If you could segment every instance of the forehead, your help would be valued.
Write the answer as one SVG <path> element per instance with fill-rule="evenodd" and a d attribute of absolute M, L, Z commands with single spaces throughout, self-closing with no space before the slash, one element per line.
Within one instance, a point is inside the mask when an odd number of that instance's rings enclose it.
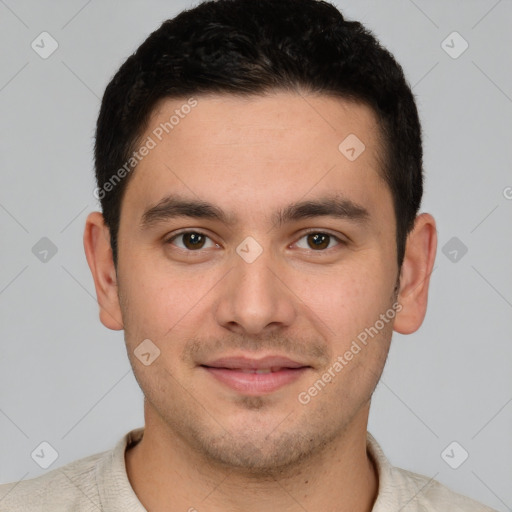
<path fill-rule="evenodd" d="M 348 130 L 353 130 L 371 146 L 378 134 L 375 115 L 372 109 L 364 103 L 328 95 L 277 92 L 264 95 L 253 95 L 245 96 L 225 94 L 218 95 L 212 94 L 177 99 L 165 98 L 158 102 L 151 113 L 146 135 L 155 135 L 157 139 L 171 134 L 182 137 L 192 136 L 198 140 L 207 139 L 210 144 L 241 144 L 245 146 L 261 143 L 283 143 L 286 135 L 299 137 L 305 134 L 312 140 L 324 139 L 327 135 L 330 140 L 324 142 L 335 142 Z M 192 134 L 186 129 L 187 125 L 195 128 L 202 127 L 203 129 Z M 270 141 L 269 135 L 279 138 Z"/>
<path fill-rule="evenodd" d="M 150 142 L 152 148 L 138 164 L 130 181 L 125 197 L 133 204 L 141 208 L 154 204 L 170 193 L 179 192 L 218 204 L 228 204 L 239 211 L 249 208 L 252 203 L 263 208 L 273 201 L 285 205 L 284 198 L 307 198 L 308 194 L 335 192 L 359 196 L 359 200 L 377 187 L 384 188 L 380 176 L 380 148 L 378 127 L 373 110 L 364 104 L 329 96 L 277 93 L 272 95 L 243 97 L 230 95 L 196 96 L 192 98 L 166 99 L 159 102 L 151 115 L 145 132 L 141 138 L 142 144 Z"/>

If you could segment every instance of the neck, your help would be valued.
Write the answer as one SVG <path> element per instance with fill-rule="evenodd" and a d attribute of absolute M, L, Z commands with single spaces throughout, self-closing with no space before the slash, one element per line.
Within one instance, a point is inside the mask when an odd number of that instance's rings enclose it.
<path fill-rule="evenodd" d="M 126 465 L 129 480 L 140 501 L 148 511 L 158 510 L 181 511 L 207 510 L 211 512 L 239 511 L 250 512 L 265 510 L 280 510 L 288 512 L 302 512 L 306 510 L 320 510 L 342 512 L 370 512 L 377 495 L 378 485 L 377 471 L 366 450 L 366 433 L 369 403 L 342 433 L 313 456 L 281 471 L 277 475 L 254 476 L 234 468 L 220 467 L 192 449 L 178 436 L 162 431 L 158 421 L 151 421 L 146 414 L 146 425 L 143 438 L 137 445 L 126 451 Z"/>

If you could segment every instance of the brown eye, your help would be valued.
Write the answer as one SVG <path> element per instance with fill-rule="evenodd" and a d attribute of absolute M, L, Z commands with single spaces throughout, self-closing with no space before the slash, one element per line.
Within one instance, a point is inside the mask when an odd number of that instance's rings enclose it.
<path fill-rule="evenodd" d="M 311 248 L 316 249 L 324 249 L 329 246 L 330 236 L 322 233 L 312 234 L 308 235 L 308 244 Z"/>
<path fill-rule="evenodd" d="M 183 241 L 185 246 L 190 249 L 197 249 L 203 247 L 205 242 L 205 237 L 198 233 L 187 233 L 183 235 Z"/>
<path fill-rule="evenodd" d="M 306 246 L 299 243 L 296 244 L 301 248 L 310 249 L 316 251 L 321 251 L 328 248 L 333 247 L 331 242 L 335 241 L 338 245 L 341 241 L 333 235 L 327 233 L 319 232 L 311 232 L 301 237 L 300 241 L 301 240 L 306 239 Z"/>
<path fill-rule="evenodd" d="M 210 246 L 208 247 L 213 247 L 215 244 L 211 241 L 209 237 L 199 232 L 191 231 L 181 233 L 171 238 L 168 243 L 175 245 L 182 249 L 193 251 L 203 249 L 209 240 Z"/>

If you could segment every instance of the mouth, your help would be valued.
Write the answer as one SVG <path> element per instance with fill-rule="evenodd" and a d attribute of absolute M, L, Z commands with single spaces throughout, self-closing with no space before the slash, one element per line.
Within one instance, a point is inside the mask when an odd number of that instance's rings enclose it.
<path fill-rule="evenodd" d="M 218 382 L 236 391 L 247 395 L 254 396 L 271 393 L 297 380 L 307 371 L 313 367 L 281 356 L 269 356 L 258 360 L 241 357 L 232 357 L 219 359 L 199 366 Z"/>
<path fill-rule="evenodd" d="M 295 370 L 300 368 L 273 367 L 269 368 L 254 369 L 242 368 L 232 368 L 212 367 L 204 366 L 207 368 L 215 368 L 219 369 L 230 370 L 247 374 L 263 374 L 274 373 L 278 372 L 282 370 Z"/>

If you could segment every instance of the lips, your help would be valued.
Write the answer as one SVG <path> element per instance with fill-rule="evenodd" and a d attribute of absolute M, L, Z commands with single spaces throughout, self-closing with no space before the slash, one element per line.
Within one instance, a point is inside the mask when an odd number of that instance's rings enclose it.
<path fill-rule="evenodd" d="M 218 381 L 236 391 L 252 396 L 270 393 L 296 380 L 306 371 L 311 368 L 309 365 L 280 356 L 269 356 L 259 359 L 252 359 L 245 357 L 228 357 L 217 359 L 201 365 L 206 371 Z"/>
<path fill-rule="evenodd" d="M 259 374 L 274 373 L 284 368 L 282 367 L 273 367 L 269 368 L 254 369 L 244 368 L 227 368 L 225 369 L 235 370 L 239 371 L 243 373 L 252 373 Z"/>
<path fill-rule="evenodd" d="M 259 359 L 252 359 L 245 357 L 227 357 L 218 359 L 204 364 L 203 366 L 206 366 L 214 368 L 221 368 L 241 370 L 266 370 L 277 371 L 284 368 L 299 368 L 309 366 L 285 357 L 277 356 L 267 356 Z"/>

